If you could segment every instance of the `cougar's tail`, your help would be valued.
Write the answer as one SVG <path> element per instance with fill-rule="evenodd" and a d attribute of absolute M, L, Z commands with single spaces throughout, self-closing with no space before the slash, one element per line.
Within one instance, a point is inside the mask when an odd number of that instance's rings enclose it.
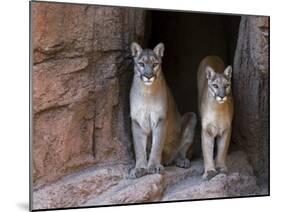
<path fill-rule="evenodd" d="M 193 152 L 194 137 L 197 120 L 196 114 L 192 112 L 188 112 L 183 115 L 181 119 L 181 141 L 182 146 L 180 147 L 180 151 L 184 151 L 188 158 L 191 159 Z"/>

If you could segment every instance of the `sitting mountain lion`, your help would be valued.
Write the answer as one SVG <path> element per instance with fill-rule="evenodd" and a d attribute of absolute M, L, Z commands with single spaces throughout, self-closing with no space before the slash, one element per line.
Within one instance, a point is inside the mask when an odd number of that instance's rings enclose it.
<path fill-rule="evenodd" d="M 226 158 L 231 136 L 233 112 L 233 100 L 231 90 L 231 82 L 232 66 L 224 67 L 224 64 L 220 58 L 215 56 L 208 56 L 200 62 L 198 73 L 198 81 L 199 109 L 201 117 L 202 132 L 201 133 L 202 146 L 204 161 L 204 170 L 203 179 L 210 179 L 217 174 L 217 171 L 222 172 L 227 172 Z M 217 153 L 215 163 L 213 159 L 214 145 L 215 139 L 217 146 Z"/>
<path fill-rule="evenodd" d="M 196 115 L 193 113 L 186 113 L 182 118 L 180 115 L 175 104 L 173 97 L 167 85 L 163 74 L 161 68 L 162 59 L 164 51 L 164 47 L 163 43 L 158 44 L 153 50 L 149 49 L 143 49 L 134 41 L 131 45 L 131 49 L 134 62 L 134 76 L 130 93 L 130 110 L 132 130 L 135 154 L 136 161 L 135 168 L 130 171 L 129 178 L 135 178 L 140 177 L 148 173 L 161 173 L 164 169 L 163 165 L 168 165 L 173 163 L 179 167 L 186 168 L 190 167 L 190 161 L 186 158 L 186 154 L 192 145 L 196 123 Z"/>

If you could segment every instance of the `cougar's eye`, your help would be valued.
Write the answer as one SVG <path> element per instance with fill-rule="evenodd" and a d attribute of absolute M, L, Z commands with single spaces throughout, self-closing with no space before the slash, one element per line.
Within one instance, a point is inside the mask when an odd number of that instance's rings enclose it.
<path fill-rule="evenodd" d="M 158 66 L 158 63 L 153 63 L 152 67 L 153 65 L 153 69 L 154 68 Z"/>
<path fill-rule="evenodd" d="M 218 85 L 217 84 L 213 84 L 213 87 L 217 89 L 218 87 Z"/>
<path fill-rule="evenodd" d="M 142 62 L 137 63 L 142 67 L 144 67 L 146 65 Z"/>
<path fill-rule="evenodd" d="M 226 88 L 230 87 L 230 84 L 226 84 L 225 87 Z"/>

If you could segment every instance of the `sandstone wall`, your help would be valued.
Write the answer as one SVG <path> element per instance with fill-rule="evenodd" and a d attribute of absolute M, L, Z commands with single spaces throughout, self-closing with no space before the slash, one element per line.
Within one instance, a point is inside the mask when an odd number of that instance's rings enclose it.
<path fill-rule="evenodd" d="M 44 3 L 32 3 L 32 43 L 33 65 L 32 69 L 33 95 L 32 101 L 33 105 L 33 182 L 35 187 L 57 179 L 76 170 L 95 164 L 101 165 L 105 164 L 126 163 L 132 162 L 133 157 L 130 144 L 129 116 L 128 99 L 130 77 L 132 76 L 131 61 L 129 50 L 129 44 L 134 40 L 142 42 L 143 38 L 145 15 L 142 9 L 119 8 L 64 4 Z"/>
<path fill-rule="evenodd" d="M 255 172 L 259 177 L 260 181 L 268 182 L 268 166 L 269 130 L 269 116 L 268 112 L 269 108 L 269 65 L 268 56 L 269 45 L 268 41 L 269 33 L 269 17 L 242 16 L 240 26 L 239 37 L 234 62 L 233 80 L 234 84 L 235 107 L 236 115 L 235 113 L 233 134 L 234 140 L 244 147 L 247 152 Z"/>

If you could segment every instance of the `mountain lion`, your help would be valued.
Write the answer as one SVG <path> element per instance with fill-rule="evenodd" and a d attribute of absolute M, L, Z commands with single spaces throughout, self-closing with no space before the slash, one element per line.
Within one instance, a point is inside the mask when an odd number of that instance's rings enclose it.
<path fill-rule="evenodd" d="M 158 44 L 153 50 L 149 49 L 143 49 L 135 41 L 131 45 L 131 49 L 134 62 L 134 76 L 130 93 L 130 110 L 132 129 L 134 148 L 136 161 L 135 168 L 130 171 L 129 178 L 135 178 L 140 177 L 148 173 L 161 173 L 164 169 L 163 165 L 168 165 L 173 163 L 179 167 L 186 168 L 190 167 L 190 161 L 185 157 L 193 142 L 194 133 L 197 120 L 195 113 L 186 113 L 182 118 L 180 115 L 175 104 L 173 97 L 167 85 L 163 74 L 161 68 L 162 59 L 164 51 L 164 43 Z"/>
<path fill-rule="evenodd" d="M 231 82 L 232 66 L 224 67 L 224 64 L 220 58 L 215 56 L 208 56 L 200 62 L 198 73 L 198 81 L 199 109 L 201 117 L 202 130 L 201 135 L 202 146 L 204 161 L 204 170 L 203 179 L 210 179 L 217 174 L 217 171 L 222 172 L 227 172 L 226 158 L 231 136 L 233 112 L 233 100 L 231 90 Z M 215 139 L 217 146 L 217 153 L 215 163 L 213 159 L 214 145 Z"/>

